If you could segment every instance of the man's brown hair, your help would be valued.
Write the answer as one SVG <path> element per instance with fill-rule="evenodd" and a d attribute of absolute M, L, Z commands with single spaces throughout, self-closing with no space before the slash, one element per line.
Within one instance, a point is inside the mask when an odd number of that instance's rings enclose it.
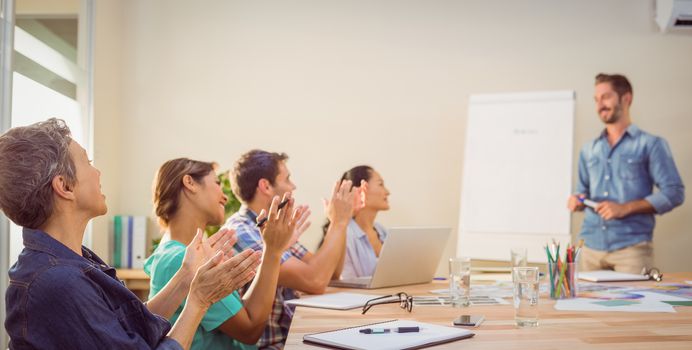
<path fill-rule="evenodd" d="M 612 74 L 599 73 L 595 78 L 595 84 L 606 83 L 610 83 L 614 91 L 616 91 L 620 98 L 626 93 L 633 93 L 632 87 L 628 79 L 624 75 L 618 74 Z"/>
<path fill-rule="evenodd" d="M 52 118 L 45 121 L 22 127 L 16 127 L 9 130 L 0 137 L 0 208 L 10 220 L 20 226 L 32 229 L 39 229 L 53 213 L 54 203 L 52 180 L 57 176 L 63 176 L 69 185 L 74 185 L 76 181 L 76 172 L 74 163 L 69 151 L 69 146 L 72 141 L 70 130 L 63 120 Z"/>
<path fill-rule="evenodd" d="M 254 198 L 258 184 L 261 179 L 267 179 L 273 186 L 278 175 L 280 162 L 287 160 L 288 156 L 284 153 L 267 152 L 262 150 L 251 150 L 241 156 L 235 165 L 231 178 L 232 189 L 235 195 L 244 203 L 248 203 Z"/>

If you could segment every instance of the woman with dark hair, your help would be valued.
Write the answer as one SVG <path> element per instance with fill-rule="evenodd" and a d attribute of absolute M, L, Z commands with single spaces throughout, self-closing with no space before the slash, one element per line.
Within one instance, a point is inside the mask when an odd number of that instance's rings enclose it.
<path fill-rule="evenodd" d="M 207 226 L 224 224 L 225 216 L 224 208 L 227 198 L 223 192 L 215 171 L 216 164 L 183 158 L 166 161 L 160 168 L 154 181 L 154 204 L 159 223 L 165 232 L 163 240 L 146 262 L 144 268 L 151 277 L 150 297 L 156 296 L 181 265 L 185 247 L 194 237 L 195 231 L 203 229 Z M 209 307 L 196 330 L 191 349 L 241 349 L 256 348 L 255 344 L 262 334 L 271 312 L 277 284 L 281 253 L 289 247 L 296 224 L 304 220 L 307 207 L 301 206 L 294 209 L 294 201 L 288 192 L 283 197 L 289 203 L 282 209 L 278 210 L 279 196 L 274 196 L 269 213 L 277 213 L 260 228 L 265 248 L 262 253 L 262 261 L 256 277 L 242 299 L 236 290 Z M 176 319 L 183 308 L 181 304 L 171 319 Z M 266 217 L 266 211 L 259 213 L 258 219 Z M 280 214 L 281 220 L 275 218 Z"/>
<path fill-rule="evenodd" d="M 364 192 L 364 207 L 358 210 L 350 221 L 347 228 L 346 247 L 341 278 L 350 278 L 368 276 L 373 274 L 383 243 L 387 236 L 387 232 L 384 227 L 375 221 L 378 212 L 389 210 L 388 197 L 390 193 L 385 186 L 381 175 L 370 166 L 362 165 L 353 168 L 344 173 L 341 180 L 350 180 L 357 187 L 365 186 Z"/>

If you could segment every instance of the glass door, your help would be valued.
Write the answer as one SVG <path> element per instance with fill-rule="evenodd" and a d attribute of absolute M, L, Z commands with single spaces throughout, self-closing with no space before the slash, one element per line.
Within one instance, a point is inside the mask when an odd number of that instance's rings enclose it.
<path fill-rule="evenodd" d="M 71 130 L 74 138 L 92 155 L 92 130 L 91 53 L 93 0 L 73 1 L 61 1 L 49 0 L 16 0 L 13 55 L 11 127 L 27 125 L 53 117 L 64 119 Z M 14 262 L 23 248 L 20 227 L 10 223 L 10 263 Z M 91 231 L 90 226 L 84 240 L 86 245 L 90 246 Z"/>
<path fill-rule="evenodd" d="M 0 134 L 10 127 L 12 75 L 12 61 L 14 22 L 14 0 L 0 0 Z M 6 307 L 4 295 L 8 285 L 8 280 L 6 272 L 9 268 L 9 247 L 10 243 L 9 232 L 9 221 L 1 211 L 0 214 L 0 291 L 3 295 L 0 299 L 0 320 L 4 324 Z M 5 349 L 8 344 L 8 339 L 4 326 L 0 330 L 0 349 Z"/>

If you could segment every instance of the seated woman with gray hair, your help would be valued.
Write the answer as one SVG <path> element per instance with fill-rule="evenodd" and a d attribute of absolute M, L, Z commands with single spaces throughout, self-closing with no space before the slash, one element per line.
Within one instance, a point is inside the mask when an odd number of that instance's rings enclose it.
<path fill-rule="evenodd" d="M 28 126 L 12 128 L 0 137 L 0 208 L 9 219 L 23 227 L 23 241 L 25 247 L 9 271 L 10 285 L 6 292 L 6 330 L 10 337 L 9 349 L 180 349 L 189 347 L 200 320 L 211 305 L 252 279 L 258 264 L 258 255 L 248 250 L 230 258 L 230 233 L 205 241 L 200 234 L 187 246 L 182 266 L 164 289 L 147 303 L 143 303 L 120 282 L 114 270 L 92 251 L 81 245 L 86 225 L 92 218 L 106 214 L 105 196 L 101 193 L 100 172 L 91 163 L 85 150 L 73 139 L 65 122 L 54 118 Z M 184 300 L 186 306 L 172 327 L 164 317 L 169 317 Z"/>

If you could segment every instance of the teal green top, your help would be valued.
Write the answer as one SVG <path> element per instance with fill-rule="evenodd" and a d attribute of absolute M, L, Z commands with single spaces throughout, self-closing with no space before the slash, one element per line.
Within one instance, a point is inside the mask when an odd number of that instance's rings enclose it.
<path fill-rule="evenodd" d="M 256 345 L 247 345 L 234 339 L 217 329 L 222 324 L 236 314 L 243 306 L 240 296 L 237 292 L 234 292 L 210 307 L 201 322 L 195 333 L 192 344 L 191 349 L 256 349 Z M 147 260 L 144 265 L 144 270 L 150 277 L 150 298 L 157 294 L 168 282 L 181 267 L 185 252 L 186 246 L 178 241 L 168 240 L 161 243 Z M 185 303 L 183 302 L 169 320 L 173 324 L 181 313 Z"/>

